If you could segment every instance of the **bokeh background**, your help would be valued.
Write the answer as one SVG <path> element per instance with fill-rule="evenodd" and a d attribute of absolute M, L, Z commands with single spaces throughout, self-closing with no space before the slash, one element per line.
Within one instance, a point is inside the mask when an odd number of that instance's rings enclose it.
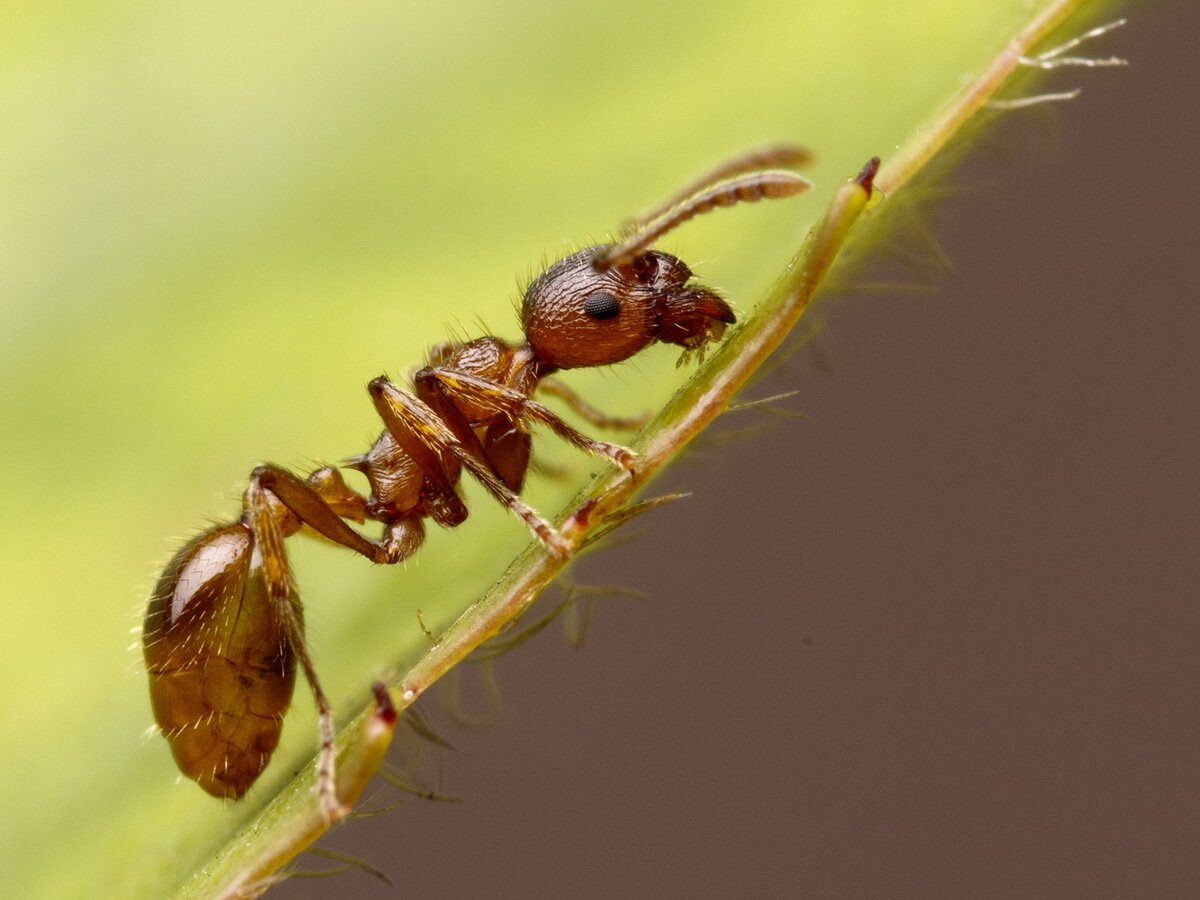
<path fill-rule="evenodd" d="M 392 889 L 361 873 L 283 884 L 279 896 L 905 895 L 1182 896 L 1200 887 L 1196 710 L 1200 508 L 1196 276 L 1193 72 L 1194 6 L 1166 3 L 1133 8 L 1132 22 L 1093 51 L 1130 57 L 1126 70 L 1061 72 L 1032 89 L 1085 87 L 1074 103 L 1000 116 L 954 173 L 922 187 L 820 313 L 823 327 L 747 395 L 799 394 L 776 404 L 805 418 L 733 413 L 653 489 L 693 493 L 644 519 L 637 539 L 589 557 L 571 573 L 577 582 L 640 589 L 648 600 L 599 600 L 581 651 L 546 632 L 496 663 L 504 710 L 485 730 L 456 726 L 444 694 L 426 708 L 457 749 L 426 753 L 413 779 L 466 802 L 415 802 L 339 829 L 321 845 L 366 859 L 393 879 Z M 2 659 L 6 878 L 23 893 L 128 895 L 148 857 L 170 867 L 245 818 L 176 781 L 164 746 L 138 737 L 150 720 L 136 654 L 123 651 L 145 593 L 178 534 L 236 510 L 237 483 L 261 457 L 300 467 L 360 450 L 376 430 L 362 386 L 383 368 L 399 376 L 432 340 L 489 329 L 513 337 L 514 277 L 603 232 L 724 154 L 771 139 L 803 138 L 821 153 L 813 179 L 828 189 L 869 155 L 897 144 L 979 57 L 972 35 L 1003 32 L 1012 10 L 936 12 L 864 1 L 837 12 L 754 4 L 739 13 L 681 5 L 398 7 L 259 9 L 114 4 L 8 7 L 1 72 L 0 458 L 7 476 L 0 520 L 0 581 L 7 621 Z M 323 677 L 343 710 L 360 701 L 364 684 L 420 648 L 413 607 L 442 625 L 525 543 L 520 529 L 478 501 L 467 526 L 438 536 L 406 572 L 377 571 L 332 550 L 298 542 L 295 555 Z M 674 249 L 745 305 L 770 278 L 828 194 L 714 217 L 671 239 Z M 617 412 L 656 405 L 677 385 L 672 353 L 573 381 Z M 264 792 L 312 752 L 311 714 L 301 693 Z M 589 468 L 545 439 L 543 460 L 568 474 L 530 486 L 534 503 L 553 510 Z M 913 48 L 937 47 L 937 67 L 911 66 Z M 473 710 L 490 712 L 480 686 L 466 684 Z M 399 796 L 381 784 L 370 803 L 384 807 Z"/>

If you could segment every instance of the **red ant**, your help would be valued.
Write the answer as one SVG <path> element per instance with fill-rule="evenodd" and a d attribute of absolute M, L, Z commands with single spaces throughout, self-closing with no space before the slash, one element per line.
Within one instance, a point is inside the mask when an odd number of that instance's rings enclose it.
<path fill-rule="evenodd" d="M 463 468 L 527 525 L 550 552 L 565 556 L 570 546 L 557 529 L 518 498 L 532 452 L 529 422 L 540 423 L 584 451 L 599 455 L 632 473 L 638 459 L 632 450 L 584 435 L 532 397 L 537 388 L 556 395 L 595 427 L 636 427 L 637 422 L 606 417 L 550 376 L 558 370 L 614 364 L 658 341 L 682 346 L 685 358 L 719 339 L 736 316 L 716 292 L 692 283 L 692 271 L 677 257 L 651 248 L 657 240 L 690 218 L 719 206 L 794 195 L 811 185 L 792 172 L 763 170 L 806 163 L 810 154 L 796 146 L 780 146 L 742 155 L 713 170 L 658 207 L 626 225 L 618 242 L 585 248 L 553 264 L 533 281 L 524 295 L 521 316 L 525 342 L 512 344 L 493 336 L 436 347 L 412 380 L 412 394 L 379 376 L 367 388 L 385 429 L 370 450 L 345 462 L 367 476 L 369 497 L 352 490 L 334 467 L 321 467 L 304 479 L 275 465 L 261 464 L 251 473 L 240 519 L 208 529 L 183 546 L 166 567 L 149 601 L 142 634 L 154 715 L 182 772 L 214 796 L 240 798 L 265 768 L 279 740 L 283 716 L 290 703 L 298 660 L 314 696 L 319 721 L 318 788 L 323 811 L 331 820 L 346 814 L 335 790 L 332 714 L 305 643 L 301 604 L 293 583 L 283 540 L 304 527 L 377 563 L 394 564 L 411 556 L 423 543 L 426 516 L 445 528 L 461 524 L 469 513 L 456 488 Z M 382 538 L 369 540 L 346 523 L 381 522 Z"/>

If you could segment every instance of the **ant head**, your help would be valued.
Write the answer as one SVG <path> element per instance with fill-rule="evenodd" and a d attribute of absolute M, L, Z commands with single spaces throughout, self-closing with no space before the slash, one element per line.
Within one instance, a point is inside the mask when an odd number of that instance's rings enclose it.
<path fill-rule="evenodd" d="M 676 344 L 690 351 L 721 337 L 726 324 L 736 321 L 731 308 L 713 291 L 688 283 L 693 275 L 687 265 L 673 255 L 649 249 L 621 263 L 601 268 L 594 263 L 610 247 L 603 245 L 582 250 L 553 264 L 534 280 L 525 294 L 522 307 L 522 322 L 527 340 L 535 356 L 547 366 L 563 369 L 612 364 L 629 358 L 656 340 Z"/>
<path fill-rule="evenodd" d="M 682 346 L 685 357 L 721 337 L 726 325 L 736 321 L 732 310 L 714 291 L 689 284 L 692 274 L 687 265 L 673 255 L 650 249 L 656 241 L 681 224 L 715 208 L 764 199 L 789 197 L 811 187 L 808 181 L 788 171 L 763 171 L 725 179 L 765 164 L 801 164 L 810 154 L 798 147 L 767 148 L 721 166 L 647 216 L 629 223 L 620 242 L 584 249 L 552 265 L 531 284 L 523 299 L 522 322 L 530 350 L 543 366 L 561 369 L 612 364 L 624 360 L 657 340 Z"/>

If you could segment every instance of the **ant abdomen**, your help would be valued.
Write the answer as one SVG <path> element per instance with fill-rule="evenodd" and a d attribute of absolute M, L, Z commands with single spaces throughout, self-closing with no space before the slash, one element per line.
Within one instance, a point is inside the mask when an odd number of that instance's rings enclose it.
<path fill-rule="evenodd" d="M 291 700 L 295 677 L 294 656 L 270 604 L 261 570 L 253 562 L 253 540 L 249 528 L 240 522 L 214 528 L 192 540 L 179 551 L 163 573 L 150 600 L 144 624 L 144 650 L 154 714 L 181 771 L 213 796 L 240 798 L 266 766 L 279 740 L 283 715 Z"/>

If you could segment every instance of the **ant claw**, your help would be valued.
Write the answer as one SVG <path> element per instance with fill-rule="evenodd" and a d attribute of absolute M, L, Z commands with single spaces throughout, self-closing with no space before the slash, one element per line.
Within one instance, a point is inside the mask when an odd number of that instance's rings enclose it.
<path fill-rule="evenodd" d="M 542 541 L 548 550 L 555 556 L 562 559 L 566 559 L 570 556 L 573 549 L 573 542 L 569 536 L 557 530 L 551 529 L 548 533 L 541 535 Z"/>
<path fill-rule="evenodd" d="M 323 792 L 321 794 L 321 808 L 323 817 L 327 825 L 333 825 L 345 819 L 351 813 L 351 807 L 341 803 Z"/>
<path fill-rule="evenodd" d="M 632 472 L 637 465 L 639 457 L 637 453 L 630 449 L 618 446 L 614 446 L 608 455 L 611 460 L 621 468 Z"/>
<path fill-rule="evenodd" d="M 566 519 L 562 526 L 562 532 L 569 540 L 581 537 L 586 531 L 589 525 L 592 514 L 596 505 L 595 499 L 588 499 Z"/>

